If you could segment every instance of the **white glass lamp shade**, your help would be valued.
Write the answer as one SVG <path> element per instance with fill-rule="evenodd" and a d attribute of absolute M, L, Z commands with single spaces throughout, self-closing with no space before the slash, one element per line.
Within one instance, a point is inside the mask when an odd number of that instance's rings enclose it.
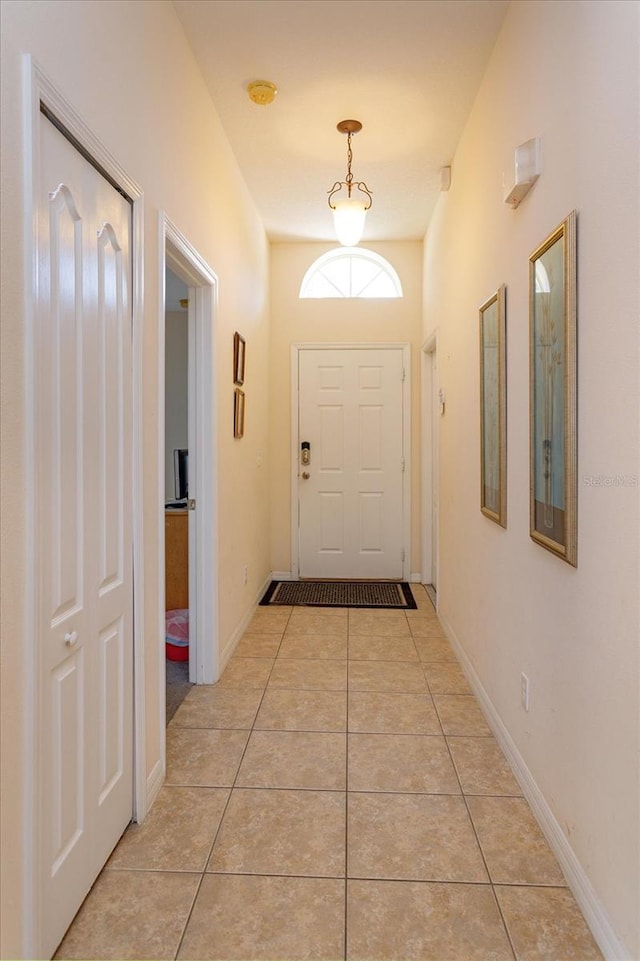
<path fill-rule="evenodd" d="M 358 244 L 363 234 L 366 215 L 366 202 L 357 198 L 343 198 L 334 201 L 334 223 L 336 235 L 339 243 L 345 246 L 354 246 Z"/>

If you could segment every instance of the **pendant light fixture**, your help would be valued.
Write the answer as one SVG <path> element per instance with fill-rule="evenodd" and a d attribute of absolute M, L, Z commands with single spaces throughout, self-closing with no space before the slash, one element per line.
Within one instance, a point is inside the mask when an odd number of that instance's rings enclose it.
<path fill-rule="evenodd" d="M 336 125 L 339 132 L 347 135 L 347 172 L 345 181 L 335 182 L 333 186 L 328 192 L 328 203 L 334 214 L 334 224 L 337 238 L 340 244 L 347 246 L 354 246 L 358 244 L 364 231 L 366 212 L 372 205 L 372 195 L 364 182 L 354 182 L 351 166 L 353 157 L 351 142 L 352 136 L 362 130 L 362 124 L 356 120 L 344 120 Z M 333 199 L 342 188 L 346 188 L 346 195 Z M 352 195 L 355 187 L 364 196 Z"/>

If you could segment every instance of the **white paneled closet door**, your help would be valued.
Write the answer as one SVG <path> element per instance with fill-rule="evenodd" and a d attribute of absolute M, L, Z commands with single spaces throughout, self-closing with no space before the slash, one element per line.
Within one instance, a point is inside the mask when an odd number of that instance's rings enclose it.
<path fill-rule="evenodd" d="M 34 351 L 35 370 L 36 608 L 38 639 L 38 836 L 39 906 L 42 945 L 47 957 L 53 952 L 90 887 L 130 819 L 132 810 L 133 610 L 131 488 L 132 385 L 131 376 L 131 205 L 42 114 L 40 120 L 40 184 L 37 213 L 37 271 Z"/>

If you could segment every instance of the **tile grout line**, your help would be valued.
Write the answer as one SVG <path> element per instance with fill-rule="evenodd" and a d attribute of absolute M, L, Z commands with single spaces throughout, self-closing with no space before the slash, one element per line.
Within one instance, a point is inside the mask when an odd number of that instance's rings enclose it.
<path fill-rule="evenodd" d="M 517 954 L 509 930 L 496 894 L 495 889 L 483 849 L 480 843 L 475 824 L 472 817 L 467 800 L 467 795 L 464 790 L 458 769 L 451 751 L 450 746 L 441 721 L 440 721 L 448 753 L 461 789 L 461 794 L 483 862 L 487 874 L 489 885 L 494 902 L 497 908 L 514 961 L 517 961 Z M 440 716 L 427 678 L 427 683 L 439 720 Z"/>
<path fill-rule="evenodd" d="M 496 894 L 492 877 L 476 828 L 467 800 L 467 795 L 464 790 L 457 766 L 446 737 L 445 738 L 445 743 L 461 789 L 461 794 L 478 848 L 484 865 L 488 880 L 488 884 L 501 921 L 514 961 L 518 961 L 517 955 L 502 911 Z"/>
<path fill-rule="evenodd" d="M 445 744 L 459 784 L 463 801 L 482 860 L 487 876 L 489 885 L 493 899 L 496 905 L 514 961 L 517 961 L 517 955 L 507 926 L 495 892 L 493 881 L 486 859 L 484 851 L 480 842 L 467 800 L 467 796 L 462 784 L 461 778 L 449 744 L 445 734 Z M 427 678 L 427 684 L 433 700 L 433 695 Z M 434 707 L 436 703 L 434 700 Z"/>
<path fill-rule="evenodd" d="M 210 847 L 187 921 L 185 925 L 176 956 L 178 955 L 182 946 L 188 925 L 191 918 L 200 889 L 207 871 L 206 869 L 209 863 L 233 794 L 234 790 L 285 790 L 292 791 L 312 789 L 297 788 L 273 788 L 265 786 L 253 788 L 249 785 L 239 787 L 237 782 L 241 767 L 252 735 L 256 730 L 256 724 L 271 677 L 277 662 L 282 663 L 292 659 L 279 656 L 285 636 L 287 627 L 285 626 L 266 681 L 260 699 L 239 764 L 237 768 L 233 783 L 229 791 L 229 795 L 214 838 Z M 515 953 L 503 915 L 498 902 L 494 887 L 471 815 L 456 766 L 437 710 L 425 671 L 426 662 L 420 660 L 417 646 L 409 625 L 410 634 L 426 684 L 428 694 L 434 707 L 442 733 L 425 735 L 412 732 L 408 737 L 440 737 L 444 739 L 449 757 L 460 789 L 460 793 L 453 794 L 437 792 L 434 796 L 463 796 L 466 810 L 471 822 L 474 835 L 486 870 L 488 881 L 478 882 L 448 882 L 453 883 L 467 884 L 472 883 L 480 887 L 491 887 L 493 898 L 497 905 L 500 917 L 512 952 L 515 958 Z M 350 628 L 350 614 L 347 621 L 347 660 L 346 711 L 345 728 L 344 732 L 336 731 L 319 732 L 315 730 L 306 733 L 344 733 L 345 737 L 345 847 L 344 894 L 345 898 L 344 907 L 344 958 L 348 957 L 348 889 L 349 873 L 348 866 L 348 823 L 349 795 L 355 793 L 370 793 L 372 792 L 354 792 L 349 789 L 349 744 L 350 740 L 349 721 L 349 703 L 351 691 L 349 685 L 349 669 L 352 659 L 349 654 Z M 302 878 L 317 877 L 313 875 L 298 875 L 251 872 L 208 872 L 213 875 L 220 876 L 244 876 L 267 877 L 298 877 Z M 334 693 L 323 688 L 313 689 L 302 688 L 298 686 L 290 688 L 276 688 L 272 690 L 287 690 L 304 692 L 308 691 L 326 693 Z M 370 693 L 377 694 L 384 693 L 409 694 L 418 692 L 355 691 L 354 693 Z M 399 879 L 359 878 L 359 880 L 388 880 L 403 883 L 410 879 Z M 343 660 L 345 659 L 317 658 L 303 658 L 299 660 L 318 661 Z M 374 661 L 368 663 L 417 663 L 413 661 L 408 662 L 396 660 L 391 662 L 383 661 Z M 409 792 L 410 794 L 432 796 L 435 792 Z M 373 793 L 394 795 L 402 792 L 386 791 Z M 427 880 L 421 879 L 424 883 L 442 883 L 437 879 Z M 323 791 L 327 793 L 339 793 L 334 790 L 322 789 L 313 789 Z M 371 735 L 383 734 L 386 732 L 372 731 Z M 388 736 L 408 736 L 405 734 L 396 733 Z M 287 620 L 287 626 L 291 620 L 292 609 Z M 303 733 L 296 728 L 290 733 Z M 366 734 L 370 732 L 353 732 L 357 734 Z M 356 658 L 354 662 L 365 660 Z M 278 729 L 273 729 L 272 733 L 277 733 Z M 287 733 L 286 730 L 279 729 L 283 733 Z M 325 880 L 328 876 L 322 876 Z"/>
<path fill-rule="evenodd" d="M 341 794 L 346 792 L 336 788 L 304 787 L 291 787 L 256 785 L 233 785 L 233 791 L 271 791 L 305 793 Z M 399 790 L 353 789 L 348 793 L 355 794 L 373 794 L 383 796 L 392 796 L 405 795 L 413 797 L 461 797 L 462 793 L 447 791 L 433 791 Z M 223 791 L 232 789 L 227 785 L 206 785 L 173 784 L 165 786 L 169 789 L 178 788 L 188 788 Z M 522 799 L 521 795 L 495 794 L 474 794 L 469 791 L 468 797 L 483 797 L 503 800 Z M 555 882 L 547 885 L 543 882 L 536 882 L 541 886 L 566 887 L 566 885 L 559 885 Z M 344 736 L 345 732 L 313 732 L 299 732 L 302 733 L 330 733 Z M 298 732 L 265 732 L 269 733 L 300 733 Z M 111 870 L 124 870 L 124 868 L 116 867 Z M 496 882 L 509 885 L 514 882 Z"/>
<path fill-rule="evenodd" d="M 348 820 L 349 816 L 349 706 L 350 693 L 349 688 L 350 641 L 351 635 L 351 615 L 349 611 L 347 619 L 347 668 L 346 691 L 345 726 L 345 818 L 344 883 L 344 959 L 347 961 L 348 955 L 348 926 L 349 922 L 348 905 L 348 881 L 349 873 L 348 866 L 349 850 L 348 846 L 349 840 Z"/>
<path fill-rule="evenodd" d="M 568 887 L 555 883 L 545 884 L 541 882 L 532 883 L 498 882 L 470 880 L 437 877 L 423 878 L 405 878 L 359 874 L 348 877 L 349 880 L 384 882 L 401 884 L 405 883 L 435 885 L 441 884 L 467 886 L 482 888 L 500 888 L 552 890 L 566 892 Z M 319 880 L 344 880 L 343 874 L 309 874 L 273 872 L 245 871 L 233 870 L 235 871 L 216 871 L 204 872 L 210 877 L 274 877 Z M 199 870 L 168 868 L 122 867 L 113 868 L 107 867 L 103 870 L 112 874 L 176 874 L 184 876 L 202 874 Z"/>
<path fill-rule="evenodd" d="M 441 728 L 442 734 L 436 736 L 442 736 L 445 744 L 446 748 L 459 788 L 459 794 L 453 796 L 460 796 L 464 798 L 464 794 L 461 783 L 457 768 L 453 759 L 448 743 L 447 743 L 439 716 L 436 712 L 438 718 L 438 722 Z M 491 887 L 494 898 L 495 900 L 495 893 L 491 884 L 491 878 L 481 849 L 477 837 L 474 826 L 472 821 L 471 821 L 473 829 L 476 842 L 481 853 L 482 858 L 484 863 L 488 881 L 484 883 L 486 887 L 487 882 Z M 433 697 L 426 673 L 423 666 L 423 671 L 428 692 L 431 701 L 435 709 L 435 702 L 433 701 Z M 347 720 L 347 737 L 348 741 L 347 744 L 349 745 L 350 732 L 348 722 Z M 507 931 L 507 935 L 512 952 L 513 952 L 513 947 Z M 418 654 L 417 647 L 415 643 L 415 638 L 413 638 L 413 634 L 411 634 L 414 645 Z M 467 810 L 468 815 L 471 820 L 470 814 L 465 799 L 465 806 Z M 349 696 L 351 692 L 348 687 L 348 691 L 347 706 L 348 704 Z M 406 879 L 398 879 L 400 883 L 406 882 Z M 351 792 L 350 792 L 347 784 L 347 798 Z M 408 736 L 431 736 L 429 735 L 419 735 L 416 734 Z M 506 926 L 503 919 L 503 925 L 506 932 Z M 345 904 L 345 917 L 346 915 L 346 902 Z M 347 759 L 348 757 L 348 745 L 347 747 Z M 433 791 L 428 793 L 433 794 Z M 501 911 L 500 915 L 502 919 Z M 348 877 L 348 870 L 347 875 Z M 345 928 L 346 930 L 346 923 Z M 422 661 L 421 664 L 422 667 Z"/>
<path fill-rule="evenodd" d="M 290 613 L 280 638 L 280 642 L 259 701 L 249 733 L 228 795 L 222 814 L 206 857 L 200 879 L 187 917 L 179 941 L 174 960 L 177 961 L 190 922 L 194 911 L 198 896 L 201 890 L 207 872 L 207 868 L 224 821 L 244 758 L 254 729 L 256 720 L 266 693 L 268 682 L 276 662 L 278 652 L 281 646 L 285 631 L 291 615 Z"/>

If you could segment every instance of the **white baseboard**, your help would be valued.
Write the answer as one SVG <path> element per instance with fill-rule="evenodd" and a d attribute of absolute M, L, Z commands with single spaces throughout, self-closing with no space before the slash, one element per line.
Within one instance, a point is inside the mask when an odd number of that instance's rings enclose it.
<path fill-rule="evenodd" d="M 424 587 L 437 613 L 438 611 L 438 599 L 437 592 L 431 584 L 423 584 Z"/>
<path fill-rule="evenodd" d="M 606 961 L 635 961 L 616 934 L 607 913 L 567 838 L 482 684 L 474 668 L 447 619 L 440 614 L 440 621 L 460 661 L 463 670 L 476 697 L 487 721 L 503 751 L 519 783 L 536 819 L 559 863 L 567 882 Z"/>
<path fill-rule="evenodd" d="M 411 573 L 409 579 L 410 583 L 422 583 L 422 577 L 421 572 L 413 572 L 415 573 Z"/>
<path fill-rule="evenodd" d="M 165 767 L 163 759 L 158 759 L 147 779 L 146 783 L 145 816 L 148 814 L 165 780 Z"/>
<path fill-rule="evenodd" d="M 252 606 L 247 612 L 229 639 L 221 652 L 219 666 L 219 674 L 221 676 L 239 641 L 245 632 L 249 624 L 255 613 L 257 607 L 272 580 L 276 577 L 270 573 L 264 581 L 256 595 Z"/>

